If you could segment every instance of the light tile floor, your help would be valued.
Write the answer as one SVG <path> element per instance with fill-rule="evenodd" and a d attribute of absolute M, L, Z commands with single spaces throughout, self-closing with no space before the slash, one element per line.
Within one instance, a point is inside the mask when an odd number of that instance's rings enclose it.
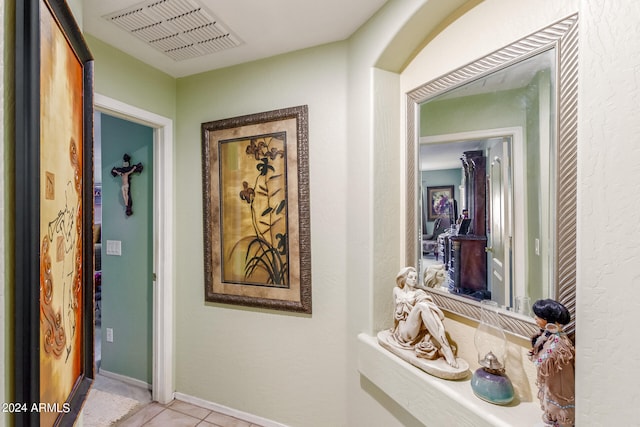
<path fill-rule="evenodd" d="M 249 422 L 222 414 L 181 401 L 175 400 L 167 405 L 162 405 L 154 402 L 144 406 L 133 413 L 115 425 L 119 427 L 137 427 L 141 426 L 150 427 L 156 426 L 161 427 L 171 426 L 174 427 L 190 427 L 194 426 L 203 427 L 261 427 Z"/>
<path fill-rule="evenodd" d="M 122 419 L 113 425 L 120 427 L 150 427 L 157 426 L 188 427 L 192 426 L 207 427 L 261 427 L 261 426 L 185 402 L 176 400 L 164 405 L 151 401 L 151 391 L 97 374 L 93 387 L 99 390 L 124 396 L 138 401 L 141 403 Z"/>

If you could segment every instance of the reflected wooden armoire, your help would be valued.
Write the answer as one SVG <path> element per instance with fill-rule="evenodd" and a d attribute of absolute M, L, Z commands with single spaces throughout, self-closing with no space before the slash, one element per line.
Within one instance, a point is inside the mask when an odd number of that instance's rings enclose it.
<path fill-rule="evenodd" d="M 487 245 L 486 208 L 487 187 L 486 176 L 486 158 L 481 150 L 464 152 L 461 158 L 463 169 L 466 204 L 469 214 L 470 224 L 467 234 L 450 235 L 448 247 L 449 252 L 448 263 L 449 284 L 452 292 L 472 296 L 479 299 L 491 298 L 490 293 L 487 289 L 487 255 L 485 249 Z"/>

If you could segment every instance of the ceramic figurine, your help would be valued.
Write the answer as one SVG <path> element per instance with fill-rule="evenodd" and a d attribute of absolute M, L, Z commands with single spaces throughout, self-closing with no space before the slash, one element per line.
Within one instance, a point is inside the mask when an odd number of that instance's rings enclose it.
<path fill-rule="evenodd" d="M 575 411 L 575 379 L 574 375 L 575 349 L 571 341 L 562 330 L 562 326 L 570 322 L 570 314 L 566 307 L 556 301 L 549 299 L 535 301 L 532 308 L 535 315 L 535 320 L 541 331 L 532 337 L 532 349 L 529 353 L 530 358 L 537 368 L 537 377 L 538 395 L 543 413 L 543 421 L 548 424 L 556 426 L 573 426 Z"/>
<path fill-rule="evenodd" d="M 444 284 L 446 279 L 445 267 L 444 264 L 436 264 L 428 267 L 425 271 L 423 279 L 423 283 L 424 287 L 431 288 L 437 288 Z"/>
<path fill-rule="evenodd" d="M 418 275 L 414 267 L 405 267 L 398 274 L 396 278 L 396 285 L 393 290 L 394 314 L 394 325 L 392 329 L 380 332 L 378 336 L 378 341 L 382 346 L 416 366 L 433 375 L 447 379 L 460 379 L 468 374 L 468 366 L 467 362 L 455 356 L 456 350 L 448 338 L 443 324 L 444 314 L 425 291 L 416 287 Z"/>

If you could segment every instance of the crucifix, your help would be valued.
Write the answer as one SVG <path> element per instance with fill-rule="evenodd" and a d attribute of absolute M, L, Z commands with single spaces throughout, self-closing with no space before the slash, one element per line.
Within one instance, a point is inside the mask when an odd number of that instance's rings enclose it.
<path fill-rule="evenodd" d="M 141 173 L 143 169 L 142 162 L 134 165 L 130 165 L 130 161 L 131 157 L 127 154 L 124 154 L 122 167 L 114 167 L 111 171 L 112 177 L 121 176 L 122 182 L 121 190 L 125 205 L 127 216 L 131 216 L 133 212 L 132 209 L 132 201 L 130 189 L 130 175 L 134 173 Z"/>

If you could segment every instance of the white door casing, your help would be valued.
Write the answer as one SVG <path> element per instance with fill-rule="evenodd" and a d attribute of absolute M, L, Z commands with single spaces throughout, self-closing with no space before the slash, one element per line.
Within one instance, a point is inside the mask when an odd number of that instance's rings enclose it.
<path fill-rule="evenodd" d="M 488 156 L 488 170 L 489 180 L 488 199 L 489 233 L 488 264 L 489 268 L 488 279 L 493 301 L 497 300 L 499 304 L 509 307 L 514 307 L 512 299 L 511 273 L 512 209 L 511 203 L 512 199 L 510 169 L 511 137 L 504 137 L 489 147 Z"/>
<path fill-rule="evenodd" d="M 152 390 L 152 399 L 163 404 L 169 403 L 174 398 L 173 364 L 173 306 L 174 278 L 173 249 L 174 245 L 173 226 L 173 121 L 169 119 L 96 93 L 93 98 L 96 110 L 121 118 L 148 126 L 154 129 L 154 168 L 153 187 L 154 209 L 154 255 L 154 272 L 156 278 L 153 293 Z"/>

